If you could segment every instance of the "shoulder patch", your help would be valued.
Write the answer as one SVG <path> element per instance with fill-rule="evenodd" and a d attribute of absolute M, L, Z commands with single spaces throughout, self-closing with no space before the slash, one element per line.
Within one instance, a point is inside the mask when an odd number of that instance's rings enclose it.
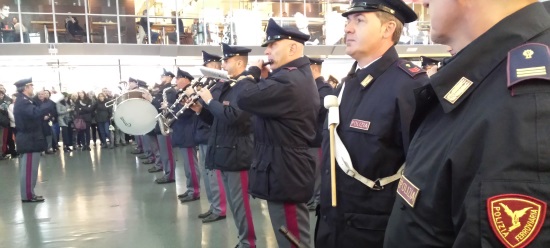
<path fill-rule="evenodd" d="M 507 86 L 510 90 L 515 85 L 523 81 L 531 79 L 543 79 L 550 80 L 550 50 L 547 45 L 538 43 L 527 43 L 513 49 L 508 53 L 507 68 Z"/>
<path fill-rule="evenodd" d="M 494 233 L 504 246 L 509 248 L 522 247 L 526 247 L 538 234 L 545 220 L 547 203 L 539 199 L 524 195 L 518 194 L 502 194 L 491 197 L 487 199 L 487 213 L 490 225 Z"/>
<path fill-rule="evenodd" d="M 284 67 L 284 69 L 286 69 L 290 71 L 295 70 L 298 68 L 296 67 Z"/>
<path fill-rule="evenodd" d="M 426 71 L 409 61 L 402 61 L 404 62 L 400 62 L 399 67 L 400 68 L 408 74 L 409 76 L 414 77 L 417 75 L 424 73 L 426 73 Z"/>

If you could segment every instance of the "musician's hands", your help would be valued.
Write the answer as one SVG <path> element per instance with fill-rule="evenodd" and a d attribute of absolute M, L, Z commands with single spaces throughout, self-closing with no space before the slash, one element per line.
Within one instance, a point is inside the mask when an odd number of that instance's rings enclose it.
<path fill-rule="evenodd" d="M 263 59 L 259 59 L 256 63 L 255 67 L 256 66 L 261 69 L 261 78 L 267 78 L 269 74 L 270 70 L 270 66 L 269 65 L 265 66 L 263 66 L 264 62 Z"/>
<path fill-rule="evenodd" d="M 49 120 L 49 116 L 44 116 L 44 120 Z"/>
<path fill-rule="evenodd" d="M 200 113 L 203 107 L 202 104 L 201 105 L 198 101 L 196 102 L 189 107 L 192 110 L 198 114 Z"/>
<path fill-rule="evenodd" d="M 207 103 L 213 98 L 211 93 L 208 89 L 204 88 L 202 89 L 198 92 L 197 93 L 202 99 L 203 101 Z"/>
<path fill-rule="evenodd" d="M 161 107 L 159 108 L 163 109 L 163 110 L 168 108 L 168 103 L 166 102 L 162 102 L 161 105 Z"/>
<path fill-rule="evenodd" d="M 194 89 L 191 87 L 187 87 L 184 93 L 188 96 L 190 96 L 195 93 Z"/>
<path fill-rule="evenodd" d="M 152 102 L 153 97 L 152 96 L 149 92 L 143 92 L 142 95 L 142 97 L 146 100 L 150 102 Z"/>

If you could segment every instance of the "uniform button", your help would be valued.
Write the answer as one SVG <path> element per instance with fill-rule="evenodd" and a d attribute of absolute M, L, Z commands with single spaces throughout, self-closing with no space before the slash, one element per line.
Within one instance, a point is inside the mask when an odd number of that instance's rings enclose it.
<path fill-rule="evenodd" d="M 327 170 L 329 169 L 325 170 L 325 174 L 328 175 L 329 175 L 329 170 Z"/>
<path fill-rule="evenodd" d="M 326 222 L 327 219 L 327 216 L 325 215 L 324 214 L 323 218 Z"/>

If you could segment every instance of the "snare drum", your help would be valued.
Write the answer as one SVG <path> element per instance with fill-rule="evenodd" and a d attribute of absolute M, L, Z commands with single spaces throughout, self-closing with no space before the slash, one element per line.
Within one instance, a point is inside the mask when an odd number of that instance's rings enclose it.
<path fill-rule="evenodd" d="M 116 125 L 120 130 L 127 134 L 136 135 L 143 135 L 153 130 L 157 123 L 156 117 L 158 113 L 157 109 L 152 104 L 152 103 L 143 98 L 143 91 L 137 90 L 133 90 L 123 94 L 114 101 L 113 106 L 113 118 Z"/>

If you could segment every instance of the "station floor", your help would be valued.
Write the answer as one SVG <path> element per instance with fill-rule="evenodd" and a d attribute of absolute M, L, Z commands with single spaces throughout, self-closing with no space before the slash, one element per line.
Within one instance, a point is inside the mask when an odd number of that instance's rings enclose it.
<path fill-rule="evenodd" d="M 22 203 L 20 197 L 18 159 L 0 160 L 0 248 L 42 247 L 47 248 L 60 247 L 95 248 L 114 247 L 118 248 L 129 247 L 186 247 L 228 248 L 237 245 L 237 232 L 229 209 L 225 220 L 204 224 L 196 216 L 209 208 L 205 192 L 201 189 L 201 200 L 182 204 L 176 198 L 177 194 L 185 192 L 185 176 L 181 161 L 176 161 L 176 183 L 160 185 L 154 183 L 154 179 L 163 173 L 147 173 L 148 165 L 141 164 L 139 159 L 129 152 L 134 148 L 129 145 L 112 149 L 102 149 L 98 147 L 91 147 L 93 151 L 76 151 L 69 153 L 59 153 L 41 156 L 39 172 L 35 193 L 43 196 L 47 200 L 43 203 Z M 252 198 L 251 205 L 257 240 L 257 247 L 278 247 L 271 226 L 266 201 Z M 313 212 L 309 212 L 312 237 L 316 220 Z"/>

